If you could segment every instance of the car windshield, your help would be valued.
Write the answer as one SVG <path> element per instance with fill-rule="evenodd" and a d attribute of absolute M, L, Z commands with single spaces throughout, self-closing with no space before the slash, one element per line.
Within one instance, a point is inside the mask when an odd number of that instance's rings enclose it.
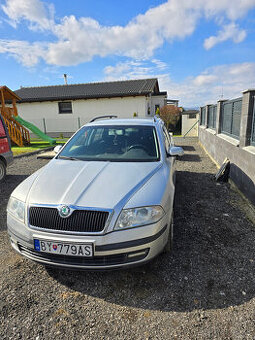
<path fill-rule="evenodd" d="M 73 160 L 77 159 L 82 160 L 102 161 L 145 162 L 159 161 L 160 157 L 155 127 L 151 126 L 133 126 L 107 126 L 109 125 L 99 126 L 85 126 L 74 136 L 58 156 L 58 158 L 69 159 Z"/>

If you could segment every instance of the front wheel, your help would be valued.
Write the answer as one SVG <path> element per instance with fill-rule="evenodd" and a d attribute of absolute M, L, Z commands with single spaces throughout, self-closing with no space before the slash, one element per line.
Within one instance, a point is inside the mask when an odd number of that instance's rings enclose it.
<path fill-rule="evenodd" d="M 5 163 L 1 160 L 0 161 L 0 181 L 1 181 L 5 178 L 6 172 L 6 167 Z"/>
<path fill-rule="evenodd" d="M 174 228 L 173 219 L 173 214 L 170 221 L 170 227 L 169 231 L 168 240 L 166 244 L 164 249 L 164 253 L 171 253 L 173 249 L 173 226 Z"/>

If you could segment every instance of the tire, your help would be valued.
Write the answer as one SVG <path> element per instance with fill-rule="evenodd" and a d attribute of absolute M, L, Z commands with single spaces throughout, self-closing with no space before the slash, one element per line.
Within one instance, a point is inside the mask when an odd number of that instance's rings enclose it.
<path fill-rule="evenodd" d="M 5 178 L 6 174 L 6 167 L 5 163 L 1 160 L 0 161 L 0 182 Z"/>
<path fill-rule="evenodd" d="M 173 214 L 170 221 L 170 229 L 169 231 L 168 240 L 166 244 L 164 249 L 164 253 L 171 253 L 173 249 L 173 231 L 174 227 L 173 222 Z"/>

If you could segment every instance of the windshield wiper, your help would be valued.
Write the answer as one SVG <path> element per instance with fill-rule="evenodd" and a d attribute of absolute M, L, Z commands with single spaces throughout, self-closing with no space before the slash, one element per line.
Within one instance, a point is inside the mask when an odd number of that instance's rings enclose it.
<path fill-rule="evenodd" d="M 58 156 L 58 159 L 72 160 L 77 161 L 81 159 L 79 159 L 74 157 L 64 156 Z"/>

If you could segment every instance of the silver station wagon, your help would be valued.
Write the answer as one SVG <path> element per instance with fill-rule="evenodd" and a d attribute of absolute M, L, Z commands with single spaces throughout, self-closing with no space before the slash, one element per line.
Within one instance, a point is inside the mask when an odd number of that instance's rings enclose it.
<path fill-rule="evenodd" d="M 174 156 L 183 154 L 183 149 L 174 146 L 162 120 L 156 117 L 151 119 L 101 119 L 90 122 L 77 131 L 73 136 L 61 149 L 55 148 L 56 156 L 49 163 L 22 182 L 12 193 L 7 208 L 7 221 L 8 231 L 13 248 L 19 253 L 42 264 L 81 269 L 112 269 L 140 265 L 151 260 L 165 249 L 170 250 L 173 232 L 172 218 L 175 187 L 174 180 Z"/>

